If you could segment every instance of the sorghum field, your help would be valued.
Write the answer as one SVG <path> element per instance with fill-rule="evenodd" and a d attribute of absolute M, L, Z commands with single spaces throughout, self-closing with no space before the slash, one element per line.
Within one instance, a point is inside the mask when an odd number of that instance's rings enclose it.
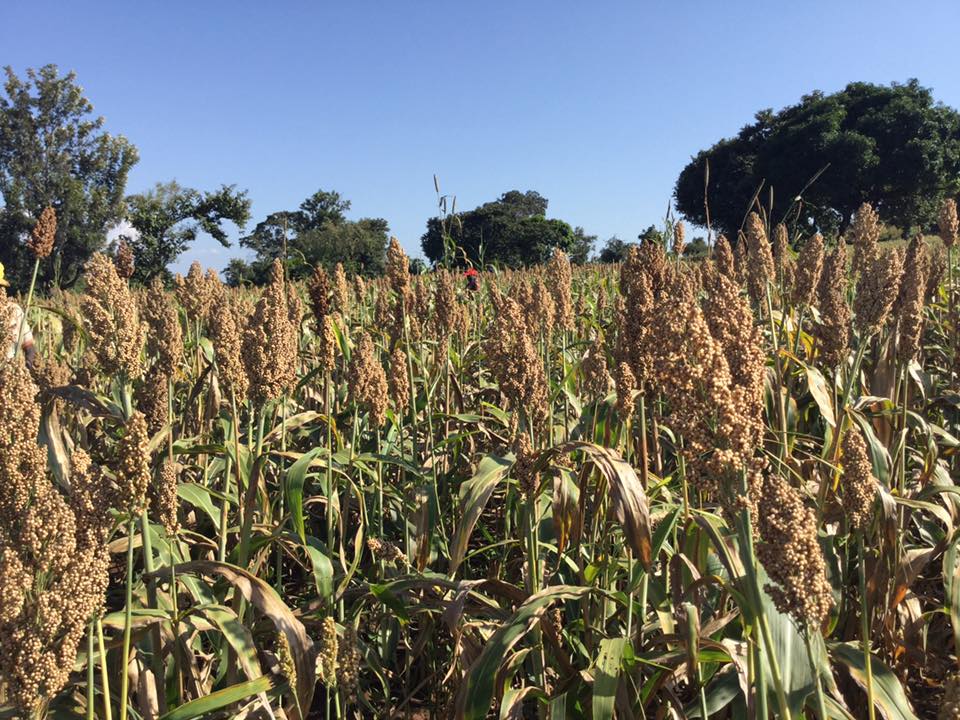
<path fill-rule="evenodd" d="M 877 215 L 865 204 L 845 238 L 797 237 L 753 212 L 736 243 L 719 238 L 706 261 L 685 261 L 683 225 L 667 227 L 672 243 L 635 246 L 623 264 L 572 267 L 559 251 L 546 266 L 511 272 L 481 268 L 478 291 L 467 289 L 460 270 L 412 276 L 400 244 L 391 242 L 386 277 L 368 281 L 318 269 L 305 287 L 287 281 L 279 260 L 264 291 L 230 289 L 196 265 L 172 287 L 131 288 L 128 253 L 93 256 L 82 292 L 20 298 L 37 339 L 37 360 L 28 370 L 21 353 L 0 368 L 0 695 L 8 717 L 188 718 L 960 718 L 960 601 L 958 451 L 960 423 L 956 204 L 948 200 L 940 214 L 940 235 L 893 248 L 880 243 Z M 48 262 L 42 222 L 32 240 L 38 263 Z"/>

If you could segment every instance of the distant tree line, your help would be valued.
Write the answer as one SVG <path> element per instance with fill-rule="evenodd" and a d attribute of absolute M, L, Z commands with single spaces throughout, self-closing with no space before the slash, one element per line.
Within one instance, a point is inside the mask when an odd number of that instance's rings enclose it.
<path fill-rule="evenodd" d="M 931 91 L 912 79 L 905 84 L 880 85 L 858 82 L 830 95 L 818 91 L 802 97 L 800 102 L 779 111 L 763 110 L 733 138 L 724 139 L 697 154 L 681 172 L 675 186 L 676 205 L 681 214 L 697 225 L 711 224 L 713 229 L 727 234 L 733 242 L 750 209 L 758 203 L 771 208 L 773 222 L 787 222 L 801 232 L 843 232 L 862 202 L 871 202 L 884 222 L 902 229 L 932 228 L 944 197 L 955 195 L 960 187 L 960 112 L 934 101 Z"/>
<path fill-rule="evenodd" d="M 884 221 L 902 228 L 931 226 L 943 197 L 956 194 L 960 185 L 960 113 L 934 101 L 931 92 L 914 81 L 886 86 L 855 82 L 835 94 L 813 93 L 781 111 L 764 110 L 737 135 L 697 154 L 679 175 L 674 191 L 677 210 L 692 223 L 735 236 L 748 210 L 759 202 L 799 230 L 841 231 L 862 201 L 870 200 Z M 116 227 L 134 254 L 136 282 L 170 275 L 168 269 L 203 233 L 229 248 L 230 224 L 242 233 L 252 216 L 248 193 L 228 184 L 214 190 L 199 190 L 168 181 L 142 193 L 126 195 L 128 173 L 138 160 L 137 150 L 125 137 L 108 133 L 71 72 L 62 76 L 55 65 L 47 65 L 20 78 L 7 66 L 0 104 L 0 257 L 15 288 L 27 285 L 33 266 L 25 242 L 43 209 L 51 205 L 59 216 L 52 262 L 41 265 L 39 287 L 69 287 L 76 283 L 89 256 L 107 246 L 107 232 Z M 251 259 L 233 259 L 225 269 L 226 280 L 234 284 L 263 282 L 274 258 L 284 258 L 292 277 L 303 277 L 315 266 L 342 263 L 348 272 L 375 276 L 383 271 L 390 227 L 384 218 L 348 219 L 351 202 L 331 190 L 318 190 L 295 209 L 270 213 L 238 240 Z M 420 244 L 429 263 L 451 267 L 514 267 L 543 262 L 559 247 L 576 263 L 589 260 L 596 237 L 562 219 L 547 217 L 548 199 L 533 190 L 512 190 L 469 211 L 429 218 Z M 619 261 L 632 244 L 613 236 L 599 251 L 600 261 Z M 685 251 L 694 255 L 707 249 L 703 239 L 694 237 Z M 652 225 L 639 237 L 661 241 Z M 411 266 L 415 271 L 426 268 L 422 261 Z"/>

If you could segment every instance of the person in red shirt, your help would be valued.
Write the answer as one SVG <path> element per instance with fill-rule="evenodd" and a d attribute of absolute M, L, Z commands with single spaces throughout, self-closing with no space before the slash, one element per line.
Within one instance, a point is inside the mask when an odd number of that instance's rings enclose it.
<path fill-rule="evenodd" d="M 464 274 L 466 279 L 466 287 L 468 290 L 475 291 L 479 290 L 479 274 L 477 270 L 473 268 L 469 268 Z"/>

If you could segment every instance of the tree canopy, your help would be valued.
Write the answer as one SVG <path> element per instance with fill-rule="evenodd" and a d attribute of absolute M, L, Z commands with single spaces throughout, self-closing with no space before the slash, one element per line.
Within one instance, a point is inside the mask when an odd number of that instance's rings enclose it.
<path fill-rule="evenodd" d="M 545 262 L 557 247 L 564 250 L 573 262 L 586 262 L 597 237 L 589 235 L 580 227 L 574 228 L 563 220 L 546 218 L 548 200 L 535 191 L 523 192 L 512 190 L 501 195 L 499 199 L 485 204 L 447 220 L 437 217 L 428 220 L 426 233 L 421 237 L 421 246 L 428 259 L 434 263 L 446 262 L 455 265 L 482 265 L 494 263 L 511 267 L 516 267 Z M 454 244 L 455 252 L 449 252 Z"/>
<path fill-rule="evenodd" d="M 870 201 L 883 221 L 903 228 L 932 225 L 943 197 L 956 192 L 960 178 L 960 113 L 934 100 L 931 92 L 913 79 L 905 84 L 879 85 L 857 82 L 834 94 L 815 92 L 776 113 L 769 109 L 758 112 L 753 123 L 744 127 L 736 137 L 725 139 L 698 153 L 682 171 L 675 185 L 676 206 L 687 219 L 702 226 L 707 222 L 703 190 L 709 161 L 708 209 L 713 227 L 734 237 L 759 190 L 764 206 L 769 200 L 769 189 L 773 190 L 773 220 L 795 223 L 802 229 L 826 231 L 843 230 L 860 203 Z"/>
<path fill-rule="evenodd" d="M 77 83 L 74 72 L 61 76 L 56 65 L 46 65 L 38 70 L 28 69 L 23 80 L 6 66 L 6 78 L 0 100 L 0 195 L 4 204 L 0 208 L 0 257 L 14 286 L 22 287 L 28 283 L 33 261 L 24 242 L 45 207 L 53 206 L 58 218 L 52 261 L 41 264 L 38 280 L 41 286 L 74 284 L 88 258 L 106 244 L 106 230 L 122 218 L 127 174 L 139 158 L 135 147 L 122 136 L 113 136 L 103 130 L 104 118 L 92 116 L 93 107 Z"/>
<path fill-rule="evenodd" d="M 315 266 L 323 266 L 329 269 L 341 262 L 347 272 L 371 276 L 381 274 L 385 266 L 389 229 L 387 221 L 381 218 L 364 218 L 352 222 L 345 217 L 352 204 L 337 192 L 319 190 L 301 203 L 297 210 L 274 212 L 258 223 L 250 234 L 240 239 L 240 244 L 255 253 L 255 258 L 250 264 L 240 260 L 232 260 L 226 271 L 228 282 L 264 282 L 274 258 L 286 258 L 291 278 L 307 277 Z"/>
<path fill-rule="evenodd" d="M 127 197 L 127 218 L 136 232 L 126 238 L 133 251 L 135 266 L 134 278 L 145 283 L 158 275 L 168 275 L 167 266 L 188 248 L 200 232 L 206 232 L 227 248 L 230 244 L 223 224 L 227 220 L 242 228 L 249 219 L 251 203 L 245 191 L 236 191 L 233 186 L 223 186 L 216 191 L 204 192 L 182 187 L 174 181 L 167 183 L 158 183 L 152 190 Z"/>

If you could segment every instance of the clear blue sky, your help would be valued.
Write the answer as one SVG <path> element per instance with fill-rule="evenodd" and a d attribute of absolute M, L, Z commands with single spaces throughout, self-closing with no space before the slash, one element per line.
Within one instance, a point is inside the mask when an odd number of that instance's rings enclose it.
<path fill-rule="evenodd" d="M 682 2 L 420 2 L 401 0 L 373 2 L 150 1 L 100 2 L 3 0 L 0 10 L 0 64 L 11 64 L 17 72 L 51 62 L 73 70 L 110 131 L 125 134 L 139 149 L 141 160 L 131 173 L 128 191 L 137 192 L 170 178 L 202 190 L 233 182 L 251 193 L 254 223 L 276 209 L 292 209 L 318 188 L 336 189 L 353 202 L 351 217 L 383 216 L 410 253 L 417 254 L 426 218 L 437 211 L 431 175 L 438 173 L 444 191 L 458 195 L 458 208 L 469 209 L 510 189 L 534 189 L 550 199 L 549 212 L 604 239 L 615 234 L 627 240 L 663 217 L 677 174 L 693 153 L 748 123 L 757 109 L 791 104 L 813 89 L 833 91 L 854 80 L 888 82 L 916 77 L 945 103 L 960 108 L 960 2 Z M 180 268 L 194 258 L 220 269 L 240 248 L 223 249 L 206 237 L 178 262 Z"/>

